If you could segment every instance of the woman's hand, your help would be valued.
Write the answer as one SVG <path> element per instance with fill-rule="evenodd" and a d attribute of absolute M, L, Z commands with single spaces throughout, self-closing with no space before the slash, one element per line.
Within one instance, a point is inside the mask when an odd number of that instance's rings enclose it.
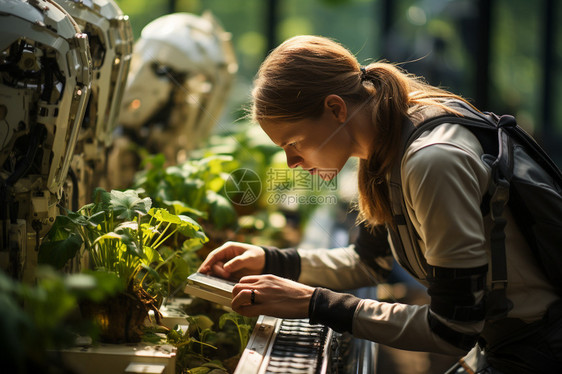
<path fill-rule="evenodd" d="M 265 265 L 265 252 L 261 247 L 254 245 L 236 242 L 226 242 L 226 243 L 212 251 L 203 262 L 197 271 L 202 273 L 214 275 L 226 279 L 238 279 L 245 275 L 252 275 L 261 274 Z"/>
<path fill-rule="evenodd" d="M 248 317 L 263 315 L 271 316 L 279 318 L 308 318 L 309 303 L 315 288 L 284 278 L 272 275 L 254 275 L 241 278 L 239 283 L 235 285 L 233 290 L 232 309 L 238 313 Z M 252 290 L 254 295 L 252 298 Z"/>

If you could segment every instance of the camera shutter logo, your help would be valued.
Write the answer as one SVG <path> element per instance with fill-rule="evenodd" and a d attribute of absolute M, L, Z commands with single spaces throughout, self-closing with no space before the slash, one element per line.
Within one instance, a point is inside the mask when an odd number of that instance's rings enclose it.
<path fill-rule="evenodd" d="M 224 187 L 226 195 L 233 204 L 242 205 L 249 205 L 255 203 L 258 199 L 261 193 L 261 181 L 257 173 L 252 170 L 243 168 L 233 171 L 229 176 Z"/>

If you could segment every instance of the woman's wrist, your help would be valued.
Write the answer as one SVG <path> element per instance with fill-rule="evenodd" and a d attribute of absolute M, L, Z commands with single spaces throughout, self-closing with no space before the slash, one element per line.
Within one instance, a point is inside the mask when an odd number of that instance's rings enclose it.
<path fill-rule="evenodd" d="M 260 246 L 265 252 L 265 264 L 262 274 L 271 274 L 297 281 L 300 275 L 301 267 L 300 257 L 296 248 L 281 249 L 269 246 Z"/>
<path fill-rule="evenodd" d="M 356 309 L 361 299 L 349 294 L 339 293 L 320 287 L 315 289 L 311 297 L 308 310 L 310 324 L 322 324 L 327 326 L 338 332 L 352 332 L 353 318 Z"/>

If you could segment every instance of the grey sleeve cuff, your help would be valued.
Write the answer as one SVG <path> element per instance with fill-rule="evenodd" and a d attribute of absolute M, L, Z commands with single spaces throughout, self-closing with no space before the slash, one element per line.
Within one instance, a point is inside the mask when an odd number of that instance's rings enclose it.
<path fill-rule="evenodd" d="M 265 265 L 263 270 L 263 274 L 271 274 L 294 280 L 298 280 L 301 270 L 301 260 L 299 255 L 297 249 L 293 248 L 282 249 L 266 246 L 262 246 L 265 252 Z"/>
<path fill-rule="evenodd" d="M 361 299 L 349 294 L 339 293 L 323 288 L 316 288 L 311 298 L 309 306 L 309 318 L 310 324 L 321 324 L 329 327 L 339 333 L 348 332 L 352 333 L 353 318 L 356 309 Z"/>

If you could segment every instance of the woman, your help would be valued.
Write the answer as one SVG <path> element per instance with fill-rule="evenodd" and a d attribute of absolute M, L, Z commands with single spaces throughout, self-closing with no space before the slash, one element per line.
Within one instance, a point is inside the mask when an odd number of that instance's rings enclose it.
<path fill-rule="evenodd" d="M 358 183 L 361 230 L 357 243 L 349 248 L 312 250 L 263 248 L 241 243 L 228 243 L 212 251 L 198 271 L 226 278 L 244 276 L 234 288 L 232 306 L 235 311 L 247 316 L 268 315 L 284 318 L 310 318 L 310 323 L 322 323 L 338 331 L 349 331 L 355 336 L 402 349 L 427 351 L 461 356 L 477 344 L 484 349 L 488 361 L 479 372 L 508 373 L 547 372 L 562 361 L 560 326 L 556 330 L 552 320 L 558 321 L 558 296 L 539 268 L 507 208 L 506 238 L 508 278 L 506 294 L 512 306 L 507 315 L 492 318 L 486 314 L 486 290 L 490 288 L 489 268 L 491 219 L 483 216 L 480 205 L 487 191 L 491 175 L 489 166 L 481 160 L 483 151 L 478 139 L 468 130 L 456 123 L 444 123 L 422 134 L 401 153 L 404 123 L 418 124 L 426 118 L 445 113 L 460 114 L 458 105 L 469 106 L 461 97 L 431 86 L 387 63 L 374 63 L 362 68 L 351 53 L 341 45 L 323 37 L 301 36 L 287 40 L 269 55 L 259 70 L 253 92 L 253 116 L 272 141 L 284 149 L 289 167 L 300 167 L 327 180 L 335 175 L 323 171 L 340 170 L 350 157 L 360 158 Z M 393 166 L 400 176 L 404 205 L 421 258 L 403 249 L 404 258 L 424 264 L 417 269 L 413 266 L 408 270 L 428 287 L 431 303 L 423 306 L 383 303 L 333 291 L 350 289 L 372 284 L 389 273 L 392 256 L 387 237 L 396 227 L 390 182 Z M 397 254 L 400 244 L 393 233 L 393 255 Z"/>

